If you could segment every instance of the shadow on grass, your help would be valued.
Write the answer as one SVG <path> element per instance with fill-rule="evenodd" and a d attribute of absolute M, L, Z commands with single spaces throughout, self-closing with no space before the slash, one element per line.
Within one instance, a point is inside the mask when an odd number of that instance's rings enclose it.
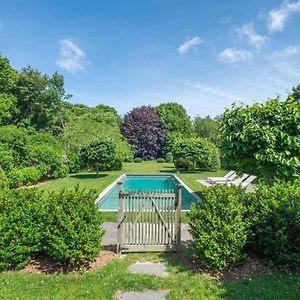
<path fill-rule="evenodd" d="M 92 179 L 103 178 L 109 175 L 105 174 L 101 174 L 91 173 L 80 173 L 78 174 L 70 175 L 71 178 L 80 179 Z"/>

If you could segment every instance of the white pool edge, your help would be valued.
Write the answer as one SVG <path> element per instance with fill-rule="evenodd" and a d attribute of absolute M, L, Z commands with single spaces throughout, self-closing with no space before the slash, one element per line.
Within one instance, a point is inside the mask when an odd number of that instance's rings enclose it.
<path fill-rule="evenodd" d="M 173 176 L 180 184 L 186 188 L 188 192 L 192 195 L 197 202 L 203 204 L 203 200 L 186 184 L 176 175 L 174 174 L 165 175 L 157 174 L 127 174 L 125 173 L 120 176 L 114 181 L 105 188 L 98 196 L 95 201 L 95 204 L 98 204 L 103 197 L 113 188 L 113 186 L 123 179 L 126 176 Z M 116 209 L 111 209 L 107 210 L 101 210 L 104 212 L 115 212 L 118 210 Z M 189 210 L 180 210 L 183 212 L 187 212 L 191 210 Z"/>

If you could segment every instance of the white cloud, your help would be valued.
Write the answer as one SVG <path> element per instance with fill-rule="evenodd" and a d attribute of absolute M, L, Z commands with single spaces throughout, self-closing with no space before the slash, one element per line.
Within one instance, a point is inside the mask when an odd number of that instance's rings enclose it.
<path fill-rule="evenodd" d="M 241 61 L 239 62 L 250 60 L 254 57 L 253 56 L 252 52 L 244 50 L 239 50 L 232 48 L 228 48 L 220 52 L 218 56 L 220 61 L 228 63 L 235 63 Z"/>
<path fill-rule="evenodd" d="M 197 47 L 195 46 L 202 44 L 200 43 L 204 43 L 202 42 L 204 41 L 197 36 L 191 39 L 190 39 L 184 43 L 178 48 L 178 52 L 182 55 L 186 53 L 192 48 Z"/>
<path fill-rule="evenodd" d="M 268 40 L 268 37 L 256 33 L 253 23 L 249 23 L 244 25 L 243 26 L 236 29 L 240 36 L 243 38 L 247 39 L 247 40 L 250 45 L 255 47 L 258 48 L 262 47 Z"/>
<path fill-rule="evenodd" d="M 57 65 L 63 69 L 64 69 L 73 74 L 77 72 L 77 71 L 84 70 L 86 63 L 87 63 L 86 59 L 86 55 L 84 51 L 71 40 L 69 39 L 64 39 L 60 41 L 60 57 L 56 62 Z"/>
<path fill-rule="evenodd" d="M 272 55 L 275 58 L 285 58 L 290 57 L 299 53 L 300 51 L 300 47 L 298 46 L 288 46 L 287 48 L 273 52 Z"/>
<path fill-rule="evenodd" d="M 284 1 L 280 7 L 281 8 L 271 10 L 268 15 L 268 28 L 270 32 L 282 31 L 291 15 L 296 13 L 300 13 L 300 1 L 299 1 L 294 2 Z"/>

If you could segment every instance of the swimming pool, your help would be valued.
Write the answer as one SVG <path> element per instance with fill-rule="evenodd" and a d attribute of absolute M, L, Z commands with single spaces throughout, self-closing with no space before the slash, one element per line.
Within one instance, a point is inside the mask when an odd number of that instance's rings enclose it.
<path fill-rule="evenodd" d="M 167 190 L 171 190 L 176 191 L 178 183 L 182 183 L 182 210 L 187 212 L 190 208 L 191 203 L 195 203 L 200 201 L 199 197 L 175 175 L 133 175 L 125 174 L 120 177 L 113 183 L 106 188 L 98 197 L 96 201 L 96 204 L 99 210 L 104 211 L 117 211 L 118 195 L 118 189 L 117 182 L 122 180 L 122 190 L 125 191 L 131 190 L 148 191 Z"/>

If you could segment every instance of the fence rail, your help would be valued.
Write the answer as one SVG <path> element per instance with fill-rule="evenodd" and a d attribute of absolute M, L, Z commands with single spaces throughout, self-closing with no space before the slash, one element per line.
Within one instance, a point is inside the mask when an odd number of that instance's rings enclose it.
<path fill-rule="evenodd" d="M 122 191 L 122 182 L 118 182 L 119 195 L 118 204 L 118 252 L 172 251 L 176 251 L 180 246 L 181 234 L 181 222 L 180 218 L 181 206 L 181 185 L 179 184 L 176 191 L 172 190 L 142 191 L 133 190 L 131 191 Z"/>

